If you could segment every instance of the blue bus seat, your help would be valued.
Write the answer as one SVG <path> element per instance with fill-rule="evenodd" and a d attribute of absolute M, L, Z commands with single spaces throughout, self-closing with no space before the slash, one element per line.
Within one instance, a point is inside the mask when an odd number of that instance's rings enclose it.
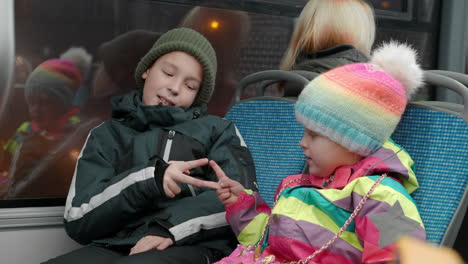
<path fill-rule="evenodd" d="M 279 70 L 269 70 L 257 72 L 246 76 L 238 83 L 233 101 L 234 104 L 224 117 L 234 122 L 252 154 L 256 168 L 257 186 L 262 198 L 272 207 L 275 192 L 277 187 L 283 178 L 289 175 L 302 173 L 305 163 L 305 157 L 299 143 L 303 135 L 303 127 L 296 121 L 294 111 L 294 100 L 280 97 L 274 97 L 262 96 L 240 101 L 241 95 L 245 88 L 254 83 L 262 84 L 262 95 L 267 86 L 280 82 L 301 86 L 305 86 L 309 80 L 301 74 Z"/>
<path fill-rule="evenodd" d="M 243 138 L 253 157 L 256 170 L 257 182 L 260 194 L 265 201 L 271 206 L 273 205 L 273 200 L 276 189 L 283 178 L 289 175 L 301 173 L 304 167 L 305 161 L 305 157 L 299 143 L 303 135 L 303 126 L 296 121 L 294 113 L 294 101 L 285 98 L 275 97 L 258 97 L 243 101 L 233 106 L 226 115 L 225 118 L 234 122 Z"/>
<path fill-rule="evenodd" d="M 433 85 L 446 87 L 455 91 L 464 97 L 464 106 L 450 103 L 432 102 L 415 102 L 409 104 L 398 126 L 392 136 L 394 140 L 408 151 L 415 161 L 416 173 L 420 186 L 412 195 L 418 206 L 426 229 L 428 241 L 439 245 L 452 247 L 466 211 L 468 200 L 468 106 L 468 89 L 459 82 L 453 79 L 434 72 L 425 71 L 426 83 Z"/>

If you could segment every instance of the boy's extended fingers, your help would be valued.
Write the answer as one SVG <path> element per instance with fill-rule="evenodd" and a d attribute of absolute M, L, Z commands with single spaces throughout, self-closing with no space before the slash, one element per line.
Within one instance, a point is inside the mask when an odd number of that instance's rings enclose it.
<path fill-rule="evenodd" d="M 217 182 L 207 181 L 203 181 L 199 184 L 201 185 L 196 185 L 196 186 L 201 187 L 210 188 L 208 189 L 217 190 L 219 188 L 219 184 Z"/>
<path fill-rule="evenodd" d="M 182 170 L 185 171 L 202 166 L 207 165 L 208 163 L 208 159 L 206 158 L 201 159 L 188 161 L 186 161 L 183 163 L 183 167 Z"/>
<path fill-rule="evenodd" d="M 219 184 L 217 182 L 202 180 L 198 179 L 188 175 L 183 174 L 179 174 L 176 180 L 178 182 L 184 183 L 199 187 L 204 187 L 216 190 L 219 188 Z"/>

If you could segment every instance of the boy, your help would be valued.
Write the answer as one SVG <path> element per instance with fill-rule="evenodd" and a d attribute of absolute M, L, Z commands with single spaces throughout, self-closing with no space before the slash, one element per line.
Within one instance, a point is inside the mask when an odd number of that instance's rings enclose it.
<path fill-rule="evenodd" d="M 216 181 L 216 176 L 207 165 L 209 160 L 215 160 L 236 179 L 251 187 L 255 178 L 252 159 L 248 150 L 236 134 L 236 129 L 231 122 L 218 117 L 206 115 L 206 107 L 214 88 L 216 69 L 216 55 L 209 42 L 201 34 L 189 29 L 182 28 L 172 30 L 161 36 L 137 66 L 135 74 L 138 90 L 112 100 L 112 119 L 93 129 L 90 133 L 77 162 L 75 174 L 66 203 L 65 214 L 65 227 L 68 234 L 79 243 L 90 245 L 50 261 L 49 263 L 83 263 L 87 261 L 106 263 L 202 263 L 215 261 L 232 250 L 233 237 L 225 220 L 223 205 L 217 200 L 215 191 L 190 185 L 201 180 Z"/>

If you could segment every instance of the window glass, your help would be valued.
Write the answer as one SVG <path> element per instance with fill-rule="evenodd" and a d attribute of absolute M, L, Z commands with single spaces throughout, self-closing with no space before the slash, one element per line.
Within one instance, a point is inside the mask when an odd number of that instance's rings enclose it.
<path fill-rule="evenodd" d="M 418 1 L 418 9 L 419 7 L 418 15 L 419 21 L 429 23 L 435 19 L 434 16 L 438 14 L 436 14 L 438 9 L 440 9 L 440 1 L 430 0 L 422 0 Z"/>
<path fill-rule="evenodd" d="M 380 43 L 393 40 L 409 44 L 417 50 L 422 68 L 426 70 L 437 68 L 437 61 L 439 45 L 439 35 L 440 25 L 439 18 L 441 9 L 439 8 L 440 0 L 435 0 L 413 1 L 408 0 L 402 1 L 394 1 L 372 0 L 371 2 L 376 9 L 377 17 L 377 30 L 376 39 L 374 47 L 378 46 Z M 423 100 L 435 100 L 435 87 L 427 86 L 417 92 L 417 94 L 412 99 L 416 101 Z M 385 11 L 384 7 L 386 7 L 396 15 L 390 16 L 386 14 L 379 16 L 379 11 Z M 399 19 L 398 12 L 406 13 L 411 20 Z"/>
<path fill-rule="evenodd" d="M 233 99 L 234 90 L 240 79 L 249 74 L 264 70 L 277 69 L 293 31 L 294 22 L 306 1 L 260 0 L 214 1 L 176 0 L 172 1 L 124 0 L 105 1 L 83 0 L 15 0 L 15 60 L 14 83 L 9 87 L 1 87 L 0 93 L 7 98 L 1 107 L 6 109 L 0 120 L 0 207 L 33 206 L 63 204 L 72 178 L 75 164 L 89 130 L 110 117 L 110 98 L 135 89 L 134 69 L 141 58 L 163 32 L 181 26 L 193 28 L 207 37 L 215 48 L 218 59 L 216 88 L 209 106 L 209 113 L 221 116 L 227 111 Z M 410 22 L 377 15 L 377 32 L 376 45 L 386 40 L 393 39 L 410 43 L 419 51 L 424 69 L 433 69 L 436 65 L 438 34 L 438 8 L 432 8 L 422 13 L 420 4 L 415 4 Z M 408 1 L 392 1 L 392 10 L 396 12 L 411 12 L 406 8 Z M 62 61 L 82 58 L 84 53 L 93 57 L 86 63 L 77 63 L 74 68 Z M 242 98 L 259 95 L 258 87 L 251 86 L 242 93 Z M 420 99 L 428 99 L 432 96 L 429 89 L 421 91 Z M 82 49 L 79 56 L 69 50 L 77 47 Z M 435 20 L 426 20 L 427 13 L 432 15 Z M 386 1 L 370 1 L 376 6 Z M 426 15 L 419 19 L 418 13 Z"/>
<path fill-rule="evenodd" d="M 400 13 L 404 13 L 408 12 L 408 1 L 404 0 L 390 0 L 392 1 L 386 0 L 370 0 L 370 2 L 374 7 L 375 9 L 391 11 Z"/>
<path fill-rule="evenodd" d="M 217 1 L 216 7 L 197 6 L 166 1 L 119 0 L 115 1 L 71 0 L 20 0 L 15 2 L 15 37 L 16 61 L 14 83 L 0 92 L 8 97 L 6 111 L 15 115 L 5 115 L 0 122 L 2 129 L 0 133 L 0 206 L 6 207 L 63 205 L 72 178 L 77 158 L 90 130 L 110 117 L 110 98 L 135 89 L 133 72 L 139 61 L 160 35 L 170 29 L 181 26 L 193 28 L 207 37 L 214 47 L 218 58 L 218 72 L 215 92 L 209 105 L 209 113 L 223 116 L 230 106 L 237 82 L 245 75 L 267 69 L 277 69 L 292 32 L 294 18 L 290 16 L 271 15 L 230 8 L 231 4 Z M 247 97 L 255 95 L 255 86 L 243 94 Z"/>

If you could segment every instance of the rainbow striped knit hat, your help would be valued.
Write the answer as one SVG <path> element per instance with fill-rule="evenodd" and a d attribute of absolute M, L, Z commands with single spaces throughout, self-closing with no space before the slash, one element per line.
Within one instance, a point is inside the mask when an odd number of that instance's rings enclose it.
<path fill-rule="evenodd" d="M 398 124 L 405 109 L 408 99 L 422 84 L 423 73 L 416 59 L 416 52 L 408 45 L 391 42 L 383 45 L 374 52 L 369 63 L 357 63 L 338 67 L 320 75 L 310 82 L 301 93 L 295 106 L 296 118 L 304 127 L 330 139 L 353 152 L 365 156 L 380 148 L 393 132 Z"/>
<path fill-rule="evenodd" d="M 25 86 L 25 96 L 27 97 L 39 93 L 46 93 L 53 96 L 58 100 L 68 106 L 72 106 L 75 94 L 81 84 L 84 75 L 88 71 L 91 64 L 92 57 L 83 48 L 73 47 L 63 53 L 59 59 L 49 59 L 40 64 L 32 71 L 27 80 Z"/>

